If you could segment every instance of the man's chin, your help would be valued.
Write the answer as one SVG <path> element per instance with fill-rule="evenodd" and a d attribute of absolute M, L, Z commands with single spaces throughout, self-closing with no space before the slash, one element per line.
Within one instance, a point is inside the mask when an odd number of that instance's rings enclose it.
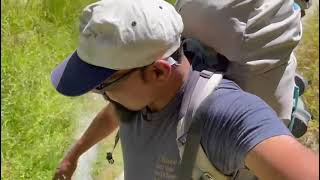
<path fill-rule="evenodd" d="M 106 96 L 104 96 L 106 100 L 113 104 L 114 105 L 120 120 L 120 122 L 130 122 L 133 118 L 134 120 L 134 118 L 138 111 L 140 111 L 140 109 L 138 110 L 133 108 L 129 108 L 121 104 L 116 101 L 112 100 L 110 97 Z"/>
<path fill-rule="evenodd" d="M 136 115 L 139 110 L 132 110 L 130 107 L 130 109 L 117 102 L 111 100 L 110 103 L 112 103 L 115 107 L 119 117 L 120 121 L 126 123 L 124 122 L 129 122 L 135 118 L 132 118 Z"/>

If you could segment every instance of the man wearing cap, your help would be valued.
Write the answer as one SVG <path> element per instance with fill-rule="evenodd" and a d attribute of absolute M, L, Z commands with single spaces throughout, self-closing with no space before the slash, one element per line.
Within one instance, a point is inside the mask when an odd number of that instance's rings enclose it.
<path fill-rule="evenodd" d="M 76 167 L 78 158 L 91 147 L 112 132 L 119 126 L 124 162 L 124 176 L 126 180 L 177 179 L 177 170 L 179 166 L 180 158 L 176 140 L 178 120 L 184 115 L 179 111 L 184 92 L 188 90 L 190 80 L 194 75 L 189 63 L 188 58 L 184 55 L 180 40 L 183 29 L 182 19 L 173 6 L 163 0 L 102 0 L 87 6 L 82 13 L 80 20 L 80 36 L 77 50 L 54 70 L 51 77 L 52 83 L 58 92 L 67 96 L 77 96 L 90 92 L 100 93 L 110 102 L 94 119 L 89 127 L 62 160 L 56 171 L 54 179 L 70 179 Z M 224 174 L 231 175 L 241 168 L 247 167 L 261 179 L 316 179 L 319 175 L 316 155 L 293 138 L 291 134 L 272 109 L 259 98 L 243 91 L 231 80 L 223 79 L 218 86 L 201 105 L 198 116 L 205 120 L 205 125 L 202 129 L 201 144 L 211 163 Z"/>

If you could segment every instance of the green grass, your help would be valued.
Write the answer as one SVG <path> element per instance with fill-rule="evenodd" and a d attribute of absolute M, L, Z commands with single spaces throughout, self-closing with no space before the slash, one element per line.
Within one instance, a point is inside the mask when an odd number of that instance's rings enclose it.
<path fill-rule="evenodd" d="M 314 101 L 319 98 L 319 52 L 319 10 L 317 6 L 315 11 L 311 11 L 304 17 L 303 22 L 303 34 L 302 39 L 299 44 L 295 52 L 298 60 L 298 71 L 302 74 L 312 82 L 308 89 L 305 93 L 306 100 L 314 116 L 315 120 L 319 121 L 319 101 Z"/>
<path fill-rule="evenodd" d="M 52 69 L 76 48 L 78 32 L 78 16 L 84 6 L 94 1 L 90 0 L 75 0 L 71 1 L 59 0 L 1 0 L 1 7 L 1 118 L 1 164 L 2 168 L 1 179 L 11 180 L 24 179 L 51 179 L 55 168 L 65 152 L 74 141 L 74 133 L 78 126 L 77 121 L 86 113 L 91 113 L 95 112 L 104 105 L 102 101 L 94 101 L 91 95 L 74 98 L 68 98 L 57 93 L 50 83 L 50 74 Z M 306 135 L 301 139 L 308 147 L 313 148 L 320 143 L 318 134 L 319 124 L 319 104 L 318 100 L 319 94 L 319 50 L 319 37 L 318 33 L 319 27 L 319 11 L 314 11 L 313 15 L 308 15 L 304 24 L 304 32 L 303 39 L 296 50 L 298 59 L 298 68 L 305 76 L 314 82 L 305 94 L 306 100 L 315 118 L 311 123 L 311 127 Z M 95 177 L 107 175 L 111 178 L 119 174 L 122 168 L 121 146 L 118 146 L 115 152 L 115 165 L 109 165 L 105 160 L 105 153 L 113 147 L 113 136 L 103 141 L 100 146 L 97 159 L 94 163 L 92 174 Z"/>
<path fill-rule="evenodd" d="M 89 2 L 71 1 L 75 4 L 66 4 L 70 1 L 57 1 L 49 0 L 47 1 L 25 1 L 28 3 L 22 3 L 22 1 L 1 1 L 1 106 L 1 164 L 2 168 L 1 175 L 1 179 L 17 180 L 18 179 L 51 179 L 53 171 L 58 163 L 67 147 L 73 142 L 73 132 L 75 127 L 73 113 L 79 106 L 83 102 L 85 97 L 81 98 L 67 98 L 56 93 L 50 82 L 50 74 L 55 65 L 63 59 L 76 48 L 77 24 L 78 8 Z M 72 6 L 70 13 L 65 9 Z M 48 2 L 53 3 L 49 7 Z"/>
<path fill-rule="evenodd" d="M 114 145 L 114 138 L 116 133 L 113 133 L 110 137 L 106 138 L 101 144 L 97 157 L 98 157 L 93 167 L 92 176 L 97 180 L 113 179 L 118 176 L 122 172 L 123 168 L 123 161 L 122 156 L 121 145 L 120 141 L 119 141 L 117 146 L 113 153 L 114 164 L 109 164 L 106 159 L 106 153 L 111 151 Z"/>
<path fill-rule="evenodd" d="M 304 99 L 308 107 L 313 115 L 313 120 L 309 123 L 309 127 L 308 132 L 299 140 L 303 143 L 308 147 L 318 152 L 319 150 L 319 1 L 315 1 L 311 9 L 307 11 L 307 15 L 303 19 L 303 34 L 302 39 L 299 44 L 295 51 L 298 62 L 298 70 L 301 74 L 312 82 L 308 89 L 306 91 L 304 95 Z"/>

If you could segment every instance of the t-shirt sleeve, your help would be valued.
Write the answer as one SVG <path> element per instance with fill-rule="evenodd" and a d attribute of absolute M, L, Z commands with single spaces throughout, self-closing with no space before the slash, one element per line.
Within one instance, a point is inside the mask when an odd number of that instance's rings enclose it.
<path fill-rule="evenodd" d="M 227 86 L 223 88 L 219 88 L 202 103 L 199 109 L 197 118 L 205 120 L 201 143 L 209 159 L 215 166 L 217 168 L 226 174 L 230 174 L 240 168 L 244 168 L 244 159 L 246 154 L 255 146 L 261 142 L 271 137 L 282 135 L 293 136 L 284 124 L 277 116 L 275 112 L 262 100 L 256 96 L 245 92 L 235 87 Z"/>

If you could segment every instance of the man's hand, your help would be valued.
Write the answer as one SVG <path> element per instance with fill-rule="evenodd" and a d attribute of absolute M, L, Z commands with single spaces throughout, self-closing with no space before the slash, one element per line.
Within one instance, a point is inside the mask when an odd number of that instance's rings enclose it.
<path fill-rule="evenodd" d="M 80 156 L 94 145 L 107 136 L 113 132 L 118 126 L 118 118 L 116 114 L 115 108 L 109 103 L 106 107 L 101 110 L 93 120 L 88 128 L 79 140 L 73 145 L 71 149 L 58 166 L 54 175 L 54 180 L 70 180 L 77 166 L 77 163 Z"/>
<path fill-rule="evenodd" d="M 77 166 L 77 164 L 78 160 L 73 160 L 66 158 L 62 160 L 57 168 L 53 178 L 53 180 L 71 180 L 71 178 Z"/>

